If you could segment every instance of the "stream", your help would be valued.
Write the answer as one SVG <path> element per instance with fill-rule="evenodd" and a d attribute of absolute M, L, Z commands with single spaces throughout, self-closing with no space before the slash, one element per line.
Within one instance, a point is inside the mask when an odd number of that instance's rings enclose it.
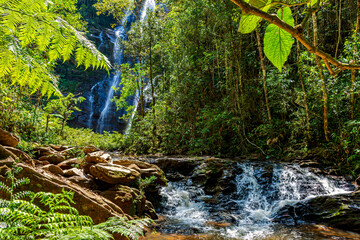
<path fill-rule="evenodd" d="M 354 190 L 354 186 L 341 179 L 334 179 L 316 174 L 307 168 L 302 168 L 295 164 L 277 163 L 270 163 L 244 162 L 233 165 L 231 171 L 235 172 L 234 176 L 227 178 L 225 184 L 225 190 L 215 195 L 207 194 L 210 190 L 194 181 L 194 176 L 186 177 L 178 181 L 169 182 L 168 186 L 161 189 L 160 194 L 162 199 L 158 212 L 164 219 L 155 230 L 160 234 L 146 239 L 209 239 L 214 240 L 253 239 L 360 239 L 360 235 L 298 220 L 296 215 L 286 214 L 286 223 L 277 220 L 281 214 L 281 209 L 286 206 L 290 206 L 318 196 L 343 194 Z"/>

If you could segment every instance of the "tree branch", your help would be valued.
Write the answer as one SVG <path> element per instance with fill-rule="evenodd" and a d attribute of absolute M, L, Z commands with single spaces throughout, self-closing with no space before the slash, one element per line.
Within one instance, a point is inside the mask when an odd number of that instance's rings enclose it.
<path fill-rule="evenodd" d="M 235 4 L 240 7 L 245 14 L 253 14 L 262 18 L 277 26 L 291 34 L 294 38 L 298 40 L 309 52 L 314 54 L 321 58 L 325 63 L 331 75 L 335 75 L 341 71 L 346 70 L 356 70 L 354 69 L 360 70 L 360 65 L 356 64 L 349 64 L 338 61 L 329 54 L 323 51 L 311 43 L 305 38 L 300 30 L 286 23 L 280 19 L 275 15 L 267 13 L 247 3 L 243 0 L 230 0 Z M 331 67 L 331 65 L 335 66 L 337 69 L 335 72 Z"/>

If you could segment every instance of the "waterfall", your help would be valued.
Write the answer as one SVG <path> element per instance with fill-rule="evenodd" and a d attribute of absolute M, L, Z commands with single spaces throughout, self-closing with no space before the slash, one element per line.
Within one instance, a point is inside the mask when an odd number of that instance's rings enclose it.
<path fill-rule="evenodd" d="M 116 107 L 112 100 L 115 93 L 115 89 L 119 87 L 121 80 L 121 72 L 115 72 L 110 75 L 110 77 L 102 81 L 102 84 L 106 86 L 101 88 L 93 86 L 89 100 L 89 105 L 90 111 L 87 125 L 91 128 L 95 128 L 97 132 L 101 133 L 104 131 L 109 131 L 113 130 L 111 125 L 117 125 L 113 122 L 120 116 L 117 115 L 125 114 L 125 112 L 121 112 L 120 114 L 116 114 Z M 129 30 L 132 23 L 136 20 L 132 12 L 128 11 L 122 22 L 122 24 L 117 27 L 114 32 L 115 34 L 115 41 L 105 32 L 107 36 L 114 44 L 113 55 L 114 61 L 114 65 L 119 65 L 124 64 L 126 60 L 124 56 L 122 47 L 120 42 L 127 40 L 126 30 Z M 140 15 L 140 21 L 146 20 L 147 11 L 155 9 L 156 4 L 155 0 L 146 0 L 143 5 Z M 94 93 L 92 92 L 97 89 L 102 90 L 106 87 L 107 92 L 103 94 L 105 96 L 97 98 L 98 101 L 104 101 L 102 102 L 95 102 Z M 131 115 L 131 118 L 133 118 L 135 114 L 139 100 L 138 99 L 138 93 L 136 93 L 134 97 L 135 97 L 132 103 L 134 106 L 134 111 Z M 100 39 L 101 45 L 103 44 L 104 32 L 101 32 L 98 38 Z M 94 104 L 101 105 L 100 109 L 97 108 L 98 116 L 95 112 Z M 93 123 L 96 118 L 97 115 L 98 119 L 95 127 Z"/>
<path fill-rule="evenodd" d="M 166 227 L 168 233 L 180 233 L 185 234 L 204 233 L 216 235 L 218 237 L 210 239 L 269 239 L 266 237 L 273 237 L 278 234 L 276 229 L 280 228 L 272 220 L 281 208 L 287 205 L 291 205 L 318 196 L 345 193 L 350 192 L 345 182 L 332 180 L 325 177 L 318 176 L 309 170 L 301 168 L 297 165 L 289 164 L 256 164 L 249 162 L 239 164 L 238 168 L 242 170 L 235 178 L 236 189 L 228 196 L 222 196 L 217 200 L 215 204 L 207 203 L 215 196 L 207 196 L 202 189 L 192 184 L 191 181 L 184 181 L 172 183 L 162 189 L 160 193 L 163 199 L 162 208 L 162 214 L 166 216 L 169 220 Z M 209 223 L 215 222 L 220 218 L 232 222 L 232 225 L 225 228 L 218 228 Z M 288 230 L 281 229 L 281 231 L 286 231 L 286 238 L 273 238 L 276 239 L 308 239 L 306 238 L 298 238 L 292 229 Z"/>

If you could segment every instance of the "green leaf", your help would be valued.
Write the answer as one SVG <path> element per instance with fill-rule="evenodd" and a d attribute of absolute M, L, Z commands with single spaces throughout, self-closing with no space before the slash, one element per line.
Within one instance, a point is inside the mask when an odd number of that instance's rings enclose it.
<path fill-rule="evenodd" d="M 264 52 L 267 57 L 279 70 L 281 72 L 284 64 L 288 58 L 293 44 L 294 40 L 290 33 L 284 30 L 273 24 L 270 24 L 267 28 L 265 33 L 264 40 Z M 294 20 L 291 14 L 290 8 L 284 8 L 279 10 L 277 14 L 279 18 L 288 24 L 294 27 Z"/>
<path fill-rule="evenodd" d="M 238 31 L 243 34 L 251 33 L 251 32 L 255 30 L 257 26 L 262 20 L 262 18 L 252 14 L 246 14 L 241 17 L 241 18 Z M 261 9 L 262 11 L 266 12 L 270 9 L 271 5 L 270 6 L 271 0 L 250 0 L 249 3 L 250 4 L 257 8 Z"/>

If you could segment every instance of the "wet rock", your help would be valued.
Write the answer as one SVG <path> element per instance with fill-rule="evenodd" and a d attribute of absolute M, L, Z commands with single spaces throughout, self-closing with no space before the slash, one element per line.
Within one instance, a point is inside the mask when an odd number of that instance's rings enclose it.
<path fill-rule="evenodd" d="M 93 176 L 105 182 L 112 184 L 133 185 L 135 185 L 140 179 L 140 173 L 137 171 L 123 166 L 111 164 L 102 163 L 98 163 L 90 167 L 89 171 Z"/>
<path fill-rule="evenodd" d="M 195 168 L 204 162 L 206 160 L 203 158 L 179 158 L 164 157 L 160 158 L 148 159 L 149 163 L 154 164 L 161 168 L 165 173 L 170 172 L 177 172 L 185 176 L 190 176 Z"/>
<path fill-rule="evenodd" d="M 62 169 L 61 168 L 57 166 L 52 164 L 48 164 L 48 165 L 43 166 L 40 168 L 48 171 L 56 175 L 63 175 L 64 173 Z"/>
<path fill-rule="evenodd" d="M 108 199 L 114 203 L 122 209 L 123 209 L 124 213 L 128 214 L 131 216 L 142 216 L 144 212 L 146 203 L 146 199 L 144 195 L 142 195 L 138 189 L 132 188 L 128 186 L 118 185 L 117 186 L 110 188 L 110 189 L 100 193 L 100 195 Z"/>
<path fill-rule="evenodd" d="M 353 192 L 355 193 L 344 194 L 329 196 L 322 196 L 311 199 L 303 203 L 297 203 L 293 208 L 288 206 L 279 211 L 285 213 L 291 216 L 296 216 L 302 220 L 312 221 L 318 223 L 324 223 L 327 225 L 341 229 L 348 230 L 356 232 L 360 232 L 360 192 Z"/>
<path fill-rule="evenodd" d="M 20 178 L 26 177 L 30 179 L 30 184 L 22 186 L 20 190 L 30 190 L 36 192 L 43 191 L 45 192 L 60 193 L 64 190 L 74 192 L 74 200 L 76 204 L 72 205 L 79 211 L 80 214 L 90 216 L 96 224 L 102 222 L 106 221 L 109 217 L 116 216 L 120 217 L 124 215 L 123 211 L 118 206 L 107 199 L 92 192 L 88 190 L 82 188 L 77 185 L 72 183 L 63 177 L 56 176 L 46 171 L 36 169 L 25 164 L 17 164 L 24 169 L 16 176 Z M 0 181 L 5 181 L 5 175 L 0 175 Z M 7 165 L 4 161 L 0 161 L 0 167 Z"/>
<path fill-rule="evenodd" d="M 157 215 L 153 205 L 150 201 L 146 200 L 145 206 L 144 213 L 150 217 L 152 219 L 158 219 L 158 215 Z"/>
<path fill-rule="evenodd" d="M 67 160 L 60 162 L 62 163 L 57 164 L 57 166 L 58 166 L 64 170 L 66 169 L 70 169 L 81 164 L 81 159 L 77 158 L 72 158 Z"/>
<path fill-rule="evenodd" d="M 15 135 L 14 134 L 4 130 L 0 129 L 0 144 L 4 146 L 14 147 L 19 143 L 20 139 Z"/>

